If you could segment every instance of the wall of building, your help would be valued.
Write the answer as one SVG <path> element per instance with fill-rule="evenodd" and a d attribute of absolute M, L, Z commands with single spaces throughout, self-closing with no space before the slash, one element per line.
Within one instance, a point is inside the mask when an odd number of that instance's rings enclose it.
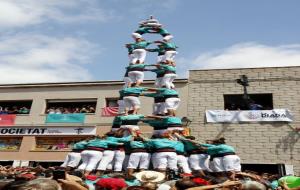
<path fill-rule="evenodd" d="M 48 84 L 22 85 L 0 85 L 0 101 L 11 100 L 33 100 L 31 110 L 29 115 L 17 115 L 14 127 L 56 127 L 73 127 L 78 126 L 82 127 L 87 126 L 97 126 L 97 134 L 102 135 L 110 130 L 113 117 L 101 117 L 101 108 L 106 106 L 106 98 L 115 98 L 119 96 L 119 91 L 122 87 L 122 82 L 118 81 L 114 81 L 112 82 L 76 83 Z M 47 100 L 72 99 L 87 99 L 89 98 L 93 98 L 97 99 L 96 114 L 86 114 L 85 122 L 83 124 L 79 123 L 69 124 L 71 123 L 45 124 L 46 116 L 45 112 Z M 59 161 L 64 159 L 68 151 L 55 151 L 50 150 L 44 151 L 35 151 L 34 149 L 36 145 L 36 136 L 24 136 L 19 151 L 0 151 L 0 160 L 8 160 L 51 161 Z M 182 101 L 178 112 L 178 116 L 182 117 L 187 115 L 187 95 L 188 91 L 187 80 L 176 80 L 175 84 L 181 96 Z M 150 115 L 152 112 L 152 108 L 153 98 L 140 97 L 142 106 L 140 113 L 146 115 Z M 141 126 L 142 131 L 149 133 L 152 131 L 152 127 L 145 126 Z M 153 81 L 146 81 L 143 86 L 148 87 L 153 87 Z M 58 136 L 47 136 L 50 138 L 55 138 Z"/>
<path fill-rule="evenodd" d="M 295 173 L 300 175 L 300 132 L 293 129 L 300 126 L 300 67 L 285 67 L 283 68 L 266 68 L 244 69 L 205 70 L 194 70 L 190 71 L 189 86 L 188 117 L 193 121 L 191 125 L 192 130 L 192 134 L 202 140 L 223 137 L 227 138 L 227 143 L 235 147 L 242 160 L 242 163 L 250 163 L 273 164 L 278 163 L 293 164 Z M 248 88 L 248 93 L 273 93 L 273 102 L 274 108 L 285 108 L 290 110 L 294 116 L 294 121 L 290 124 L 282 122 L 255 123 L 225 124 L 214 124 L 206 122 L 205 115 L 206 110 L 224 110 L 224 101 L 223 94 L 243 94 L 242 86 L 236 83 L 235 79 L 240 78 L 240 75 L 247 75 L 250 81 L 250 85 Z"/>

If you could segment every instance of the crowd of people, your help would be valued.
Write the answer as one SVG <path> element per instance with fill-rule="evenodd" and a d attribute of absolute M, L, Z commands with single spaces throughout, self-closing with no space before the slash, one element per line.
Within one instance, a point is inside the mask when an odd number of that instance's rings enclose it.
<path fill-rule="evenodd" d="M 25 106 L 17 107 L 19 106 L 3 106 L 5 107 L 0 106 L 0 114 L 28 114 L 30 113 L 30 109 Z"/>
<path fill-rule="evenodd" d="M 47 114 L 62 114 L 79 113 L 95 113 L 95 107 L 91 105 L 84 105 L 80 107 L 70 107 L 72 106 L 66 107 L 56 107 L 52 106 L 48 109 L 46 111 Z"/>

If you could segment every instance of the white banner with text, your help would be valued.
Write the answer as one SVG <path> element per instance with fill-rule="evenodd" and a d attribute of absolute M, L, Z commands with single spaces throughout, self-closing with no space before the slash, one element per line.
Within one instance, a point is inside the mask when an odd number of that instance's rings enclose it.
<path fill-rule="evenodd" d="M 0 127 L 0 136 L 13 135 L 30 135 L 37 136 L 42 135 L 40 136 L 47 135 L 95 135 L 96 133 L 96 127 L 88 127 L 84 126 L 86 127 Z"/>
<path fill-rule="evenodd" d="M 216 123 L 227 123 L 248 122 L 269 122 L 280 121 L 291 122 L 293 121 L 293 117 L 290 111 L 286 109 L 275 109 L 271 110 L 239 110 L 235 111 L 219 110 L 207 110 L 206 113 L 206 118 L 207 122 Z"/>

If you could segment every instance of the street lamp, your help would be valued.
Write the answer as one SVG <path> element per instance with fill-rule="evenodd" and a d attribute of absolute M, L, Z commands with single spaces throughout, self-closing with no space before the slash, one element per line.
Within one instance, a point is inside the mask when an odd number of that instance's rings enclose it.
<path fill-rule="evenodd" d="M 184 127 L 188 127 L 191 123 L 192 122 L 189 118 L 185 117 L 182 117 L 181 122 L 182 120 L 182 124 Z"/>

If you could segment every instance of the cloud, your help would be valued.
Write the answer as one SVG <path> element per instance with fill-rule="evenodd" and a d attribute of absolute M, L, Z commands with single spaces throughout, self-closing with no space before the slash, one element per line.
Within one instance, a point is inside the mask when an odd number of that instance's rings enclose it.
<path fill-rule="evenodd" d="M 53 82 L 74 81 L 92 80 L 92 76 L 86 68 L 87 64 L 90 64 L 97 53 L 95 52 L 96 48 L 99 52 L 99 47 L 83 39 L 69 38 L 71 37 L 60 38 L 50 37 L 43 35 L 31 34 L 7 36 L 0 38 L 1 43 L 0 44 L 0 83 L 4 84 L 11 83 Z"/>
<path fill-rule="evenodd" d="M 221 50 L 209 52 L 205 52 L 194 58 L 180 58 L 178 61 L 179 68 L 187 70 L 188 69 L 211 69 L 234 68 L 245 68 L 268 67 L 298 66 L 300 66 L 300 44 L 293 44 L 277 46 L 269 46 L 261 44 L 255 43 L 240 43 Z M 186 73 L 181 73 L 182 75 L 186 75 Z"/>
<path fill-rule="evenodd" d="M 74 22 L 95 21 L 104 22 L 113 18 L 114 18 L 113 12 L 99 8 L 96 0 L 69 0 L 67 1 L 57 0 L 6 0 L 0 0 L 0 28 L 10 28 L 21 27 L 38 24 L 42 23 L 48 20 L 53 20 L 61 22 Z"/>

